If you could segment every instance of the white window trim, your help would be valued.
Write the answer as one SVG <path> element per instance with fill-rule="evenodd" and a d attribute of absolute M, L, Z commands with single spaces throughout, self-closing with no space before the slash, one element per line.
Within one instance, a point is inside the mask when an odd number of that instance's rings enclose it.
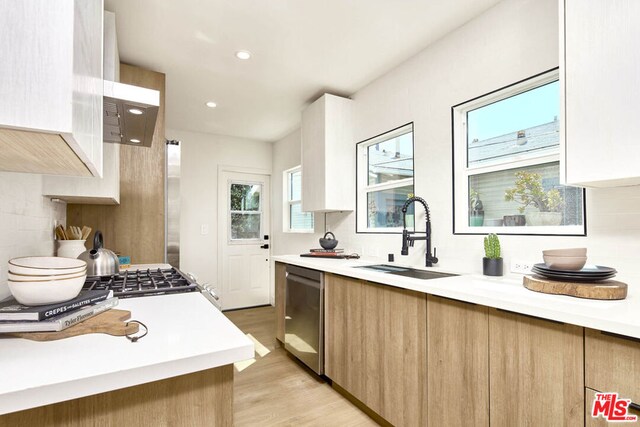
<path fill-rule="evenodd" d="M 292 205 L 302 205 L 302 197 L 298 200 L 289 200 L 289 194 L 291 194 L 291 182 L 290 175 L 296 172 L 301 172 L 301 165 L 283 171 L 283 180 L 285 184 L 283 186 L 283 233 L 309 234 L 315 232 L 315 216 L 314 219 L 312 228 L 298 229 L 293 229 L 290 227 L 291 221 L 290 214 Z"/>
<path fill-rule="evenodd" d="M 368 227 L 367 214 L 368 214 L 367 203 L 367 193 L 403 187 L 409 185 L 413 185 L 415 190 L 415 162 L 414 165 L 414 176 L 410 178 L 387 182 L 380 184 L 368 185 L 368 147 L 379 143 L 414 131 L 412 122 L 398 128 L 364 141 L 357 144 L 357 193 L 357 216 L 356 220 L 358 233 L 363 233 L 396 234 L 402 232 L 402 227 L 384 227 L 380 228 Z M 413 149 L 413 155 L 415 159 L 415 143 Z"/>
<path fill-rule="evenodd" d="M 555 154 L 541 153 L 537 156 L 514 156 L 511 161 L 486 165 L 477 165 L 468 167 L 466 113 L 477 108 L 511 97 L 559 79 L 559 71 L 556 69 L 531 78 L 462 104 L 452 107 L 453 133 L 453 148 L 454 160 L 453 164 L 454 196 L 454 234 L 483 234 L 492 233 L 522 235 L 563 235 L 584 236 L 586 232 L 584 209 L 585 204 L 583 199 L 583 225 L 569 226 L 538 226 L 534 227 L 520 226 L 507 227 L 509 226 L 493 227 L 488 226 L 470 227 L 468 221 L 468 180 L 470 175 L 474 175 L 560 161 L 560 147 Z"/>

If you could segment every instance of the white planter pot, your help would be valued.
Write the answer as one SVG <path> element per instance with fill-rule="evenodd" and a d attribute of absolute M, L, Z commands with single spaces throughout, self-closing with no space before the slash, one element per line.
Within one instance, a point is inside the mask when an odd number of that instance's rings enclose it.
<path fill-rule="evenodd" d="M 81 254 L 86 251 L 85 244 L 85 240 L 59 240 L 58 245 L 57 256 L 60 257 L 73 258 L 77 258 Z"/>
<path fill-rule="evenodd" d="M 561 224 L 562 220 L 562 212 L 531 212 L 526 214 L 526 226 L 557 226 Z"/>

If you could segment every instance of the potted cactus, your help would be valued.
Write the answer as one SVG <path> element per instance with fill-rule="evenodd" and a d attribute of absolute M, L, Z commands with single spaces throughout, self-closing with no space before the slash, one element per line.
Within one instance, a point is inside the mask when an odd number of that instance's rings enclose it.
<path fill-rule="evenodd" d="M 501 251 L 499 239 L 497 235 L 492 233 L 486 236 L 484 240 L 485 257 L 483 259 L 483 274 L 489 276 L 503 276 L 503 260 L 501 257 Z"/>

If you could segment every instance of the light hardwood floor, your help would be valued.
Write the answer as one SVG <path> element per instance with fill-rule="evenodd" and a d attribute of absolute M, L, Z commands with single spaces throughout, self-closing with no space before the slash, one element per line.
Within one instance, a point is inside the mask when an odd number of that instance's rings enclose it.
<path fill-rule="evenodd" d="M 265 347 L 256 344 L 255 362 L 251 364 L 238 364 L 235 371 L 234 388 L 234 425 L 239 426 L 377 426 L 375 422 L 322 380 L 288 354 L 275 338 L 275 307 L 261 307 L 250 309 L 226 312 L 227 317 L 244 332 L 249 334 Z"/>

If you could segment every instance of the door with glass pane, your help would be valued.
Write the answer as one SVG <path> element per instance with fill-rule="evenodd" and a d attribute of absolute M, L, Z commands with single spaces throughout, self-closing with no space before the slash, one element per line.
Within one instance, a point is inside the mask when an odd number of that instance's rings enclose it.
<path fill-rule="evenodd" d="M 223 310 L 269 304 L 269 224 L 269 176 L 265 175 L 223 171 L 219 181 L 219 222 L 221 254 L 218 277 L 221 283 L 215 287 L 219 290 Z"/>

